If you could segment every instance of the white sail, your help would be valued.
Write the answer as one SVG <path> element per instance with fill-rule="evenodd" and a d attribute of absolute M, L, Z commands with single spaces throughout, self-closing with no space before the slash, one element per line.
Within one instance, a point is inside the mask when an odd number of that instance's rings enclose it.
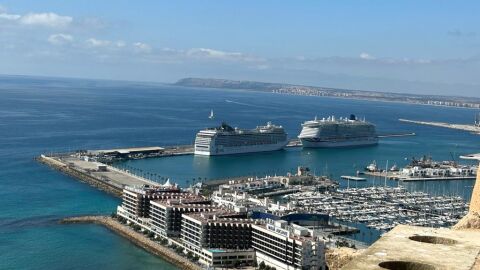
<path fill-rule="evenodd" d="M 214 117 L 214 113 L 212 109 L 209 116 L 209 119 L 213 119 Z"/>

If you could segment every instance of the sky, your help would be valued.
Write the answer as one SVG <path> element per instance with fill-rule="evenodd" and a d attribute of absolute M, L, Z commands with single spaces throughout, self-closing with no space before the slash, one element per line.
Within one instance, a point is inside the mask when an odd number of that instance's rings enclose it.
<path fill-rule="evenodd" d="M 439 0 L 385 1 L 381 0 L 297 1 L 209 1 L 113 0 L 91 1 L 83 0 L 69 1 L 47 0 L 0 0 L 0 74 L 25 75 L 164 82 L 169 83 L 185 77 L 200 77 L 287 83 L 353 89 L 426 94 L 480 96 L 480 1 L 445 1 Z"/>

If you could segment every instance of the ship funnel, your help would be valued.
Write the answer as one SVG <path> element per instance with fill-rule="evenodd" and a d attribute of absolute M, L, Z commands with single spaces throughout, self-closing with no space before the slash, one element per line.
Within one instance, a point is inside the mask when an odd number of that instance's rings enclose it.
<path fill-rule="evenodd" d="M 349 120 L 356 120 L 356 116 L 353 114 L 351 114 Z"/>

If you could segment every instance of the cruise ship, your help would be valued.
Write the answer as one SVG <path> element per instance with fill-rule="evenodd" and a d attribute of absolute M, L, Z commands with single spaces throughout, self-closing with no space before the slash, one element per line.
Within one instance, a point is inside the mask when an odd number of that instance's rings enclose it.
<path fill-rule="evenodd" d="M 223 123 L 218 127 L 202 130 L 197 133 L 195 141 L 195 155 L 222 155 L 258 152 L 273 151 L 282 149 L 288 142 L 287 135 L 282 126 L 276 126 L 269 122 L 264 126 L 258 126 L 254 129 L 245 129 L 233 128 L 225 123 Z"/>
<path fill-rule="evenodd" d="M 360 120 L 354 115 L 350 115 L 350 118 L 341 118 L 337 119 L 333 116 L 319 120 L 316 116 L 314 120 L 304 122 L 302 125 L 302 130 L 298 137 L 301 141 L 303 147 L 320 147 L 324 148 L 343 147 L 356 146 L 373 145 L 378 143 L 375 125 L 365 121 Z"/>

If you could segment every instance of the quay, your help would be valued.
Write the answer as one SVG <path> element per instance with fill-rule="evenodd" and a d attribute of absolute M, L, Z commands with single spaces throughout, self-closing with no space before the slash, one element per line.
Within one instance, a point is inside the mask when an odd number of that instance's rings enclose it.
<path fill-rule="evenodd" d="M 415 124 L 432 126 L 439 127 L 454 129 L 466 131 L 476 134 L 480 135 L 480 126 L 463 124 L 455 124 L 440 122 L 433 122 L 419 121 L 404 119 L 399 119 L 400 122 L 412 123 Z"/>
<path fill-rule="evenodd" d="M 378 133 L 377 138 L 388 138 L 399 137 L 416 136 L 416 133 L 410 132 L 412 133 L 397 133 L 379 134 Z M 300 139 L 296 138 L 292 139 L 290 139 L 288 143 L 285 147 L 285 148 L 302 147 L 302 143 L 301 143 Z"/>
<path fill-rule="evenodd" d="M 353 181 L 366 181 L 366 178 L 353 176 L 348 176 L 344 175 L 340 177 L 343 179 Z"/>
<path fill-rule="evenodd" d="M 391 173 L 379 172 L 372 172 L 366 171 L 362 173 L 366 174 L 364 175 L 369 175 L 374 177 L 385 178 L 392 180 L 403 181 L 407 182 L 410 181 L 431 181 L 452 180 L 467 180 L 474 179 L 477 177 L 473 175 L 457 176 L 441 176 L 419 177 L 412 177 L 401 175 L 397 173 L 389 172 Z"/>
<path fill-rule="evenodd" d="M 416 133 L 412 133 L 414 132 L 410 133 L 395 133 L 385 134 L 381 134 L 377 135 L 377 138 L 382 138 L 399 137 L 416 136 Z"/>
<path fill-rule="evenodd" d="M 201 270 L 201 267 L 176 253 L 172 250 L 149 238 L 145 235 L 139 232 L 137 232 L 113 218 L 105 216 L 82 216 L 78 217 L 71 217 L 63 219 L 59 222 L 62 224 L 73 224 L 90 223 L 104 226 L 114 232 L 130 241 L 145 250 L 177 266 L 182 269 L 193 270 Z"/>
<path fill-rule="evenodd" d="M 148 185 L 158 185 L 158 183 L 132 174 L 127 171 L 123 171 L 113 167 L 97 161 L 88 161 L 73 155 L 51 156 L 41 155 L 36 159 L 41 163 L 45 164 L 78 180 L 118 197 L 121 197 L 122 191 L 125 186 Z"/>

